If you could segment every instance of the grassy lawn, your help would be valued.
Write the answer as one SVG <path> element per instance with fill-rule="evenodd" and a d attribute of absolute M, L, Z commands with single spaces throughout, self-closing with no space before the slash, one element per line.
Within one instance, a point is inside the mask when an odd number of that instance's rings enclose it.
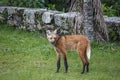
<path fill-rule="evenodd" d="M 80 59 L 77 53 L 73 51 L 69 51 L 67 54 L 69 69 L 68 73 L 64 73 L 64 69 L 63 60 L 61 62 L 61 68 L 59 73 L 55 73 L 56 67 L 56 55 L 52 45 L 50 44 L 46 38 L 47 37 L 43 37 L 37 32 L 31 32 L 23 30 L 13 29 L 15 28 L 5 25 L 0 25 L 0 80 L 119 80 L 120 78 L 120 46 L 119 44 L 111 43 L 97 43 L 95 42 L 91 44 L 92 48 L 92 50 L 90 62 L 90 73 L 80 74 L 80 72 L 82 68 L 82 64 Z"/>

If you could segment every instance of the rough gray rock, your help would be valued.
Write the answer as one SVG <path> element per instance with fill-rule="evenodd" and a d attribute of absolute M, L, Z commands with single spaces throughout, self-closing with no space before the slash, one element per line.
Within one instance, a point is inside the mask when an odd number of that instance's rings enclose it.
<path fill-rule="evenodd" d="M 54 16 L 55 23 L 57 26 L 61 26 L 65 28 L 66 29 L 68 29 L 68 27 L 72 27 L 74 26 L 70 24 L 73 23 L 75 22 L 73 22 L 76 15 L 76 12 L 67 12 L 69 13 L 56 14 Z M 72 21 L 72 22 L 71 23 L 71 21 Z"/>
<path fill-rule="evenodd" d="M 42 16 L 42 19 L 43 23 L 48 24 L 48 23 L 52 23 L 52 21 L 54 18 L 54 14 L 57 14 L 61 12 L 55 11 L 47 11 L 49 12 L 44 12 Z"/>
<path fill-rule="evenodd" d="M 116 23 L 120 24 L 120 17 L 104 17 L 105 21 L 106 22 L 111 23 L 113 23 L 118 24 Z"/>

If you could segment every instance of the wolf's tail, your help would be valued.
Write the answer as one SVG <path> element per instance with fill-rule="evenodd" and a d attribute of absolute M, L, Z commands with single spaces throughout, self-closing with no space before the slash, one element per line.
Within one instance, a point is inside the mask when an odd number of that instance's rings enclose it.
<path fill-rule="evenodd" d="M 87 58 L 90 60 L 91 49 L 90 48 L 90 42 L 87 47 L 87 52 L 86 50 L 87 56 Z"/>

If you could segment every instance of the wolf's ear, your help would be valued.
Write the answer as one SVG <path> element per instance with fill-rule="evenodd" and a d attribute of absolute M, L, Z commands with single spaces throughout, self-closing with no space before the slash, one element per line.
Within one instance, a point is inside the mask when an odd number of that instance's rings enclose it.
<path fill-rule="evenodd" d="M 59 29 L 55 29 L 54 32 L 54 34 L 57 34 L 57 30 Z"/>
<path fill-rule="evenodd" d="M 46 34 L 49 35 L 50 35 L 51 31 L 50 33 L 50 30 L 46 30 Z"/>

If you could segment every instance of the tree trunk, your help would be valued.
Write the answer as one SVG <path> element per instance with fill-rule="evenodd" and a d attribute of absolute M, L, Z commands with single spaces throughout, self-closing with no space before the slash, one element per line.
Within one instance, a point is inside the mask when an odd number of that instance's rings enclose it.
<path fill-rule="evenodd" d="M 66 7 L 65 10 L 66 12 L 70 12 L 73 11 L 71 12 L 76 11 L 81 11 L 82 7 L 82 0 L 65 0 Z"/>
<path fill-rule="evenodd" d="M 94 32 L 95 32 L 94 36 L 97 41 L 105 41 L 103 42 L 108 41 L 109 41 L 108 30 L 106 24 L 104 20 L 103 13 L 101 8 L 101 4 L 100 0 L 94 0 L 92 1 L 93 5 L 93 18 L 94 28 Z"/>
<path fill-rule="evenodd" d="M 103 15 L 101 8 L 101 4 L 100 0 L 66 0 L 66 4 L 69 3 L 66 8 L 67 8 L 66 10 L 70 12 L 71 11 L 76 11 L 82 13 L 83 18 L 79 18 L 79 16 L 82 17 L 79 15 L 77 16 L 75 20 L 75 26 L 74 26 L 76 30 L 76 31 L 75 33 L 79 33 L 78 32 L 77 30 L 80 29 L 81 32 L 81 29 L 80 28 L 82 28 L 82 34 L 86 35 L 90 40 L 94 40 L 94 39 L 98 41 L 103 41 L 101 42 L 109 41 L 109 39 L 106 25 L 104 20 Z"/>
<path fill-rule="evenodd" d="M 93 20 L 93 13 L 92 0 L 84 0 L 83 3 L 83 14 L 84 18 L 83 23 L 83 34 L 87 36 L 90 40 L 93 40 L 94 34 L 94 30 L 93 32 L 94 28 L 93 30 L 93 23 L 94 25 Z"/>

